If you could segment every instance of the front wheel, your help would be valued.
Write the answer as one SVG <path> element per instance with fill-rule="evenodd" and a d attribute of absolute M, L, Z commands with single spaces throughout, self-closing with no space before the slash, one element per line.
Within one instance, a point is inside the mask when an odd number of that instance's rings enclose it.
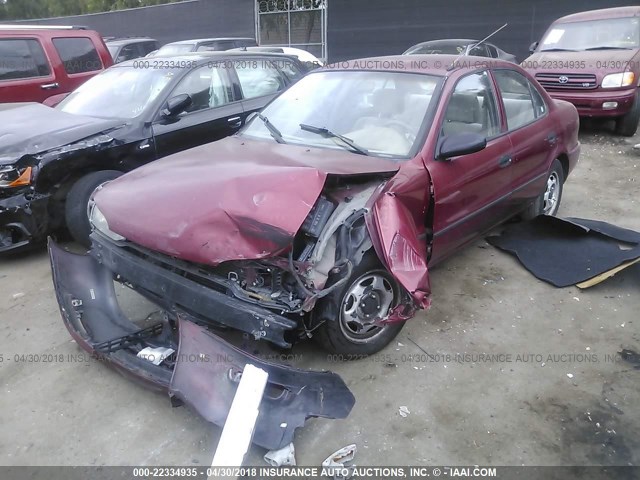
<path fill-rule="evenodd" d="M 375 324 L 378 320 L 387 318 L 391 310 L 399 304 L 402 296 L 402 289 L 393 277 L 381 264 L 374 252 L 370 251 L 364 256 L 359 264 L 355 266 L 349 278 L 344 285 L 318 301 L 314 311 L 314 318 L 321 323 L 314 338 L 323 348 L 334 353 L 350 355 L 367 355 L 376 353 L 389 344 L 402 328 L 405 322 L 399 322 L 380 326 Z"/>
<path fill-rule="evenodd" d="M 640 94 L 636 94 L 634 103 L 630 111 L 625 115 L 616 120 L 615 133 L 619 135 L 630 137 L 636 133 L 640 119 Z"/>
<path fill-rule="evenodd" d="M 539 215 L 546 215 L 555 216 L 558 211 L 562 197 L 564 181 L 564 170 L 559 160 L 555 159 L 548 174 L 545 190 L 527 210 L 522 215 L 523 220 L 530 220 Z"/>
<path fill-rule="evenodd" d="M 90 173 L 76 181 L 67 194 L 65 209 L 65 215 L 67 227 L 74 240 L 86 247 L 90 247 L 90 241 L 89 236 L 91 232 L 87 210 L 88 204 L 92 193 L 98 186 L 106 182 L 117 178 L 123 174 L 122 172 L 113 170 L 104 170 Z"/>

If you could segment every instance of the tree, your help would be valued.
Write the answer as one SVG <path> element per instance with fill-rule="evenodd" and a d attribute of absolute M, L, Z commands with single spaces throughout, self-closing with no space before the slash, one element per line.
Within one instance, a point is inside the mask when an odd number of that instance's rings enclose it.
<path fill-rule="evenodd" d="M 58 16 L 80 15 L 80 14 L 101 12 L 177 2 L 185 0 L 0 0 L 0 19 L 9 20 L 35 19 Z"/>

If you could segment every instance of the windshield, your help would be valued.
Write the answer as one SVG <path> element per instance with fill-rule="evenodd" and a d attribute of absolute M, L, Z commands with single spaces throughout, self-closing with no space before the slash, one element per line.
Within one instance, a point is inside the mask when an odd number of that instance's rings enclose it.
<path fill-rule="evenodd" d="M 141 69 L 130 66 L 114 66 L 87 81 L 65 98 L 56 108 L 65 112 L 74 114 L 108 118 L 119 118 L 128 119 L 136 117 L 141 114 L 166 87 L 170 83 L 176 72 L 172 70 L 162 69 Z"/>
<path fill-rule="evenodd" d="M 640 47 L 640 20 L 636 17 L 629 17 L 569 23 L 554 24 L 542 41 L 540 51 L 560 50 L 581 51 L 592 49 L 608 48 L 615 49 L 632 49 Z"/>
<path fill-rule="evenodd" d="M 162 47 L 157 51 L 157 55 L 173 55 L 187 53 L 193 51 L 195 45 L 191 44 L 169 44 Z"/>
<path fill-rule="evenodd" d="M 440 81 L 440 77 L 428 75 L 385 72 L 337 71 L 324 71 L 307 75 L 283 93 L 264 109 L 261 117 L 256 118 L 243 130 L 242 135 L 316 147 L 342 149 L 379 156 L 407 158 L 421 139 L 422 127 L 427 111 L 433 101 L 433 94 Z M 338 136 L 348 137 L 346 142 Z"/>

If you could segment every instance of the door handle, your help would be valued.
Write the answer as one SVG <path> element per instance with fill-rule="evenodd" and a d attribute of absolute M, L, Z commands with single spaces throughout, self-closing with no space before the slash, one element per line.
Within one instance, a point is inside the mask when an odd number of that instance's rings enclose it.
<path fill-rule="evenodd" d="M 54 89 L 59 87 L 59 83 L 55 82 L 54 83 L 46 84 L 41 85 L 40 89 L 47 90 Z"/>
<path fill-rule="evenodd" d="M 232 117 L 227 120 L 229 125 L 233 127 L 238 127 L 242 125 L 242 121 L 241 117 L 237 116 L 239 117 Z"/>
<path fill-rule="evenodd" d="M 555 144 L 557 140 L 557 136 L 555 132 L 550 132 L 546 138 L 547 142 L 551 145 L 553 145 Z"/>
<path fill-rule="evenodd" d="M 507 155 L 505 155 L 499 159 L 498 164 L 500 168 L 504 168 L 510 166 L 512 163 L 512 157 Z"/>

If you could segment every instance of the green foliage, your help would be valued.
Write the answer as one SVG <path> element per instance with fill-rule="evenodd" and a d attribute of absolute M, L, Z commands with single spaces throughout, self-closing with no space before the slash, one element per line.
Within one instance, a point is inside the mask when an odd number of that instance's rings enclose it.
<path fill-rule="evenodd" d="M 117 10 L 138 7 L 162 4 L 181 1 L 184 0 L 0 0 L 0 20 L 11 20 L 32 19 L 83 14 Z"/>

